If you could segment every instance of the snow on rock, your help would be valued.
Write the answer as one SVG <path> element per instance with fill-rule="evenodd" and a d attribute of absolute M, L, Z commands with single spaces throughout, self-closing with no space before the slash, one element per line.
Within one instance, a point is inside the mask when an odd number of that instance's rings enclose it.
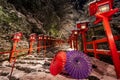
<path fill-rule="evenodd" d="M 10 80 L 6 77 L 0 76 L 0 80 Z"/>
<path fill-rule="evenodd" d="M 71 51 L 75 49 L 72 48 L 68 48 L 67 51 Z"/>
<path fill-rule="evenodd" d="M 68 78 L 64 76 L 60 75 L 54 76 L 50 74 L 48 74 L 44 72 L 34 72 L 29 74 L 28 74 L 24 76 L 21 78 L 19 79 L 22 80 L 76 80 L 74 79 Z"/>
<path fill-rule="evenodd" d="M 65 74 L 59 75 L 59 74 L 55 76 L 51 75 L 49 69 L 51 60 L 53 59 L 51 58 L 43 58 L 33 54 L 33 55 L 24 56 L 19 58 L 20 59 L 17 59 L 14 70 L 12 76 L 14 79 L 25 80 L 77 80 L 75 79 L 74 79 L 68 76 L 63 75 Z M 90 59 L 92 64 L 96 66 L 93 67 L 93 69 L 89 77 L 88 78 L 88 79 L 81 79 L 84 80 L 96 80 L 96 79 L 98 80 L 117 80 L 116 75 L 115 68 L 114 70 L 114 65 L 109 64 L 92 57 Z M 8 61 L 4 61 L 0 67 L 0 80 L 8 80 L 8 78 L 6 78 L 10 75 L 11 69 L 11 65 Z M 62 45 L 65 46 L 59 50 L 64 49 L 67 51 L 72 50 L 74 50 L 69 47 L 70 46 L 66 46 Z M 97 78 L 95 79 L 92 78 Z M 90 77 L 91 79 L 89 79 Z"/>
<path fill-rule="evenodd" d="M 2 64 L 3 67 L 7 67 L 5 66 L 9 65 L 11 64 L 7 61 L 4 61 Z"/>
<path fill-rule="evenodd" d="M 34 69 L 43 67 L 42 66 L 41 64 L 34 65 L 30 64 L 21 64 L 23 65 L 19 64 L 16 64 L 16 66 L 24 67 Z"/>
<path fill-rule="evenodd" d="M 56 75 L 58 76 L 54 76 L 53 80 L 75 80 L 77 79 L 73 79 L 69 77 L 69 78 L 62 75 Z M 47 79 L 46 78 L 46 80 L 47 80 Z"/>
<path fill-rule="evenodd" d="M 94 76 L 98 78 L 98 79 L 102 78 L 103 75 L 100 74 L 94 70 L 93 70 L 90 75 L 90 76 Z"/>
<path fill-rule="evenodd" d="M 104 75 L 100 80 L 119 80 L 113 77 Z"/>
<path fill-rule="evenodd" d="M 24 75 L 24 76 L 19 79 L 21 80 L 44 80 L 45 76 L 46 78 L 46 73 L 42 72 L 34 72 L 30 73 L 26 75 Z"/>
<path fill-rule="evenodd" d="M 1 68 L 0 69 L 0 74 L 9 74 L 11 70 L 11 68 L 7 67 L 3 67 Z"/>
<path fill-rule="evenodd" d="M 27 74 L 23 71 L 15 70 L 14 69 L 12 76 L 16 78 L 17 79 L 18 79 L 23 76 Z"/>
<path fill-rule="evenodd" d="M 113 65 L 108 65 L 107 69 L 105 70 L 107 70 L 106 75 L 109 75 L 115 77 L 117 76 L 115 75 L 116 73 Z"/>
<path fill-rule="evenodd" d="M 35 56 L 33 55 L 27 55 L 26 58 L 35 58 Z M 23 58 L 24 58 L 24 57 L 23 56 Z"/>
<path fill-rule="evenodd" d="M 24 63 L 29 63 L 40 64 L 44 64 L 45 60 L 17 60 L 17 62 Z"/>
<path fill-rule="evenodd" d="M 116 80 L 117 76 L 116 78 L 116 74 L 115 70 L 114 65 L 109 64 L 99 60 L 93 57 L 91 59 L 91 63 L 97 67 L 92 69 L 94 70 L 93 71 L 91 75 L 95 75 L 96 76 L 100 79 L 105 80 Z M 110 79 L 105 79 L 105 77 L 109 77 L 107 78 L 113 77 Z"/>

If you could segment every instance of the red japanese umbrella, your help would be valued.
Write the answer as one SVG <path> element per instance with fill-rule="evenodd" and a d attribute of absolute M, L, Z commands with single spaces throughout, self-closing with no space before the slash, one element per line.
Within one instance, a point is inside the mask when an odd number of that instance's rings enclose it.
<path fill-rule="evenodd" d="M 52 75 L 56 75 L 62 72 L 64 68 L 64 66 L 66 62 L 66 52 L 62 51 L 61 51 L 57 52 L 57 53 L 53 59 L 50 66 L 50 72 Z"/>

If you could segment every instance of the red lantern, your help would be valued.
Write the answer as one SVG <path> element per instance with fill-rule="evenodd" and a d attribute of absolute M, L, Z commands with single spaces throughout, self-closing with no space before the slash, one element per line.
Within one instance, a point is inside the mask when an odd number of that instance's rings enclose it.
<path fill-rule="evenodd" d="M 39 35 L 38 38 L 38 40 L 42 40 L 43 39 L 43 35 Z"/>
<path fill-rule="evenodd" d="M 113 5 L 113 0 L 102 0 L 98 1 L 94 1 L 90 3 L 89 4 L 89 10 L 90 16 L 95 15 L 95 14 L 101 12 L 99 13 L 107 12 L 111 10 Z"/>
<path fill-rule="evenodd" d="M 79 34 L 79 30 L 72 30 L 72 34 L 74 34 L 74 36 L 78 36 Z"/>
<path fill-rule="evenodd" d="M 36 34 L 34 33 L 33 32 L 30 36 L 30 41 L 35 41 L 36 39 Z"/>
<path fill-rule="evenodd" d="M 21 33 L 23 32 L 18 32 L 14 34 L 13 40 L 15 40 L 19 41 L 21 38 L 23 34 Z"/>
<path fill-rule="evenodd" d="M 44 35 L 44 40 L 47 40 L 48 38 L 48 36 L 46 35 Z"/>
<path fill-rule="evenodd" d="M 80 30 L 80 31 L 84 32 L 82 31 L 87 31 L 88 29 L 88 25 L 89 21 L 85 20 L 87 21 L 77 21 L 76 24 L 77 28 L 81 29 Z"/>
<path fill-rule="evenodd" d="M 113 0 L 102 0 L 98 1 L 95 1 L 89 4 L 89 9 L 90 17 L 92 15 L 96 15 L 96 19 L 97 20 L 93 23 L 96 24 L 102 21 L 102 18 L 99 18 L 101 17 L 96 14 L 99 14 L 103 15 L 109 18 L 109 20 L 111 20 L 111 16 L 116 12 L 118 11 L 118 8 L 114 9 L 112 9 L 113 4 Z M 93 9 L 93 7 L 94 7 L 94 8 Z"/>
<path fill-rule="evenodd" d="M 50 40 L 50 38 L 51 37 L 47 36 L 47 40 Z"/>

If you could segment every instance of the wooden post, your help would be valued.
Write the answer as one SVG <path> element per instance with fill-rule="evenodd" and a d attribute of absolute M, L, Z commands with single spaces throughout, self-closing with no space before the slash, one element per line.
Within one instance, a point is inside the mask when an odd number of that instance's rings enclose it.
<path fill-rule="evenodd" d="M 84 50 L 85 53 L 87 53 L 87 48 L 86 41 L 87 43 L 86 37 L 86 33 L 84 32 L 82 32 L 82 38 Z"/>
<path fill-rule="evenodd" d="M 33 50 L 33 45 L 36 39 L 36 35 L 37 34 L 33 33 L 30 35 L 30 39 L 29 48 L 28 54 L 31 54 Z"/>
<path fill-rule="evenodd" d="M 16 40 L 13 42 L 13 46 L 10 54 L 9 61 L 10 63 L 13 62 L 14 56 L 15 58 L 14 54 L 16 50 L 16 45 L 17 47 L 18 40 Z"/>

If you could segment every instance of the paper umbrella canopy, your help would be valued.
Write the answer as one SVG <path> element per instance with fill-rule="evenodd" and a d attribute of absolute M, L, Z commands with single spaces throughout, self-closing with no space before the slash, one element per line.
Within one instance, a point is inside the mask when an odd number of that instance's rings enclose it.
<path fill-rule="evenodd" d="M 79 51 L 73 50 L 74 51 L 69 51 L 66 53 L 62 51 L 63 52 L 58 52 L 54 58 L 51 63 L 50 70 L 51 74 L 56 75 L 62 72 L 63 68 L 72 78 L 78 79 L 82 79 L 87 78 L 92 70 L 92 65 L 91 65 L 89 57 L 85 54 Z"/>
<path fill-rule="evenodd" d="M 83 79 L 88 77 L 92 69 L 92 65 L 91 65 L 89 57 L 85 54 L 81 52 L 77 51 L 68 51 L 66 55 L 67 55 L 67 59 L 65 67 L 65 71 L 72 77 L 76 79 Z"/>
<path fill-rule="evenodd" d="M 62 51 L 61 51 L 57 52 L 57 53 L 53 59 L 50 66 L 50 72 L 52 75 L 56 75 L 62 72 L 64 68 L 64 66 L 66 62 L 66 52 Z"/>

